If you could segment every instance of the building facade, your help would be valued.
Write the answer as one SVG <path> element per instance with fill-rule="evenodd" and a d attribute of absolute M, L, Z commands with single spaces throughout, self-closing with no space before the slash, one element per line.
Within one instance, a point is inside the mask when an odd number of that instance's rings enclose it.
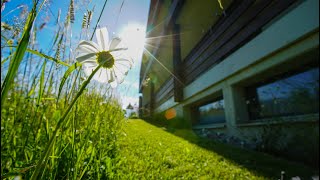
<path fill-rule="evenodd" d="M 176 111 L 177 116 L 182 117 L 186 123 L 191 123 L 194 130 L 209 130 L 213 132 L 220 132 L 247 140 L 254 137 L 260 137 L 264 127 L 271 124 L 278 125 L 283 124 L 290 125 L 286 130 L 293 131 L 310 128 L 319 136 L 319 38 L 319 1 L 315 0 L 298 1 L 294 0 L 279 1 L 275 0 L 224 0 L 220 1 L 206 0 L 201 1 L 189 0 L 151 0 L 147 32 L 147 40 L 140 73 L 140 91 L 143 95 L 140 99 L 140 108 L 145 117 L 172 109 Z"/>

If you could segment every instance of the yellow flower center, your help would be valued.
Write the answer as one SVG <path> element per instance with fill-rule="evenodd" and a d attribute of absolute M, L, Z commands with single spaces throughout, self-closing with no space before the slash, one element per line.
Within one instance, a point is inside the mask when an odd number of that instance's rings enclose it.
<path fill-rule="evenodd" d="M 97 55 L 97 63 L 103 67 L 108 69 L 113 67 L 115 61 L 113 57 L 110 53 L 106 51 L 101 51 L 103 52 L 99 52 Z"/>

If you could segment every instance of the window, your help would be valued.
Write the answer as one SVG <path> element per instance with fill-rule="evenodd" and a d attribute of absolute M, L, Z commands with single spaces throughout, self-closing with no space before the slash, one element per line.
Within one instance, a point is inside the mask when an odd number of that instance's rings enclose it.
<path fill-rule="evenodd" d="M 274 117 L 296 115 L 319 113 L 319 67 L 318 67 L 298 72 L 291 72 L 290 75 L 288 73 L 279 77 L 275 77 L 263 83 L 257 84 L 246 89 L 246 102 L 248 106 L 249 114 L 251 120 Z"/>
<path fill-rule="evenodd" d="M 198 124 L 201 125 L 219 123 L 225 123 L 226 119 L 225 121 L 224 105 L 224 101 L 222 97 L 220 97 L 220 98 L 214 101 L 198 107 Z"/>

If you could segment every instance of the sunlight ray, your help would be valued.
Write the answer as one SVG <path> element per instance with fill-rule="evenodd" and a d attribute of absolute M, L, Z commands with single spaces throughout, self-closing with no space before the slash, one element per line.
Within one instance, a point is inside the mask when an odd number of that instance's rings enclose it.
<path fill-rule="evenodd" d="M 148 47 L 157 48 L 159 47 L 155 45 L 154 44 L 156 43 L 158 42 L 152 43 L 154 40 L 157 41 L 162 40 L 160 41 L 167 40 L 174 40 L 174 38 L 169 38 L 172 37 L 173 37 L 184 34 L 185 33 L 176 33 L 178 34 L 174 34 L 159 36 L 155 37 L 145 38 L 146 39 L 144 45 Z"/>
<path fill-rule="evenodd" d="M 147 38 L 149 34 L 155 29 L 159 26 L 165 23 L 166 19 L 164 19 L 164 20 L 160 22 L 160 23 L 153 27 L 147 32 L 146 31 Z"/>
<path fill-rule="evenodd" d="M 145 43 L 145 47 L 158 48 L 157 46 L 147 43 Z"/>
<path fill-rule="evenodd" d="M 144 49 L 145 51 L 143 52 L 146 52 L 157 62 L 171 75 L 180 83 L 184 86 L 185 86 L 183 82 L 172 72 L 164 65 L 151 53 L 146 49 Z M 142 82 L 145 78 L 147 73 L 151 66 L 153 61 L 149 61 L 149 63 L 148 64 L 142 80 Z M 141 84 L 140 87 L 141 89 Z"/>
<path fill-rule="evenodd" d="M 185 33 L 178 33 L 174 34 L 171 34 L 159 36 L 151 37 L 146 38 L 146 40 L 161 39 L 169 37 L 168 39 L 171 37 L 176 37 L 176 36 L 184 34 Z"/>

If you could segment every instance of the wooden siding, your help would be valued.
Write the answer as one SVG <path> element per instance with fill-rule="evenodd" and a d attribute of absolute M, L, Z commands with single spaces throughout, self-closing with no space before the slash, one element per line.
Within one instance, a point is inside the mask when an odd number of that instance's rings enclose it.
<path fill-rule="evenodd" d="M 202 0 L 198 2 L 191 0 L 187 0 L 183 5 L 180 11 L 177 15 L 175 23 L 180 26 L 181 34 L 180 33 L 181 39 L 181 55 L 182 59 L 185 59 L 195 46 L 200 42 L 203 37 L 221 18 L 225 16 L 225 10 L 230 8 L 234 1 L 238 0 L 225 0 L 221 1 L 224 9 L 220 7 L 218 0 Z"/>
<path fill-rule="evenodd" d="M 174 90 L 173 92 L 174 88 L 174 80 L 171 76 L 163 85 L 155 94 L 155 108 L 158 107 L 167 100 L 173 96 Z"/>
<path fill-rule="evenodd" d="M 162 84 L 162 85 L 158 90 L 154 92 L 154 87 L 153 83 L 150 83 L 151 87 L 150 94 L 150 101 L 144 104 L 145 105 L 141 104 L 141 108 L 143 106 L 150 111 L 150 115 L 151 114 L 155 111 L 153 110 L 158 107 L 166 101 L 172 97 L 173 97 L 174 93 L 174 78 L 170 77 Z"/>
<path fill-rule="evenodd" d="M 250 0 L 243 1 L 234 7 L 232 7 L 229 15 L 219 21 L 191 53 L 185 58 L 183 65 L 184 69 L 183 76 L 185 79 L 186 84 L 188 84 L 195 80 L 196 78 L 221 61 L 241 46 L 253 38 L 260 32 L 262 27 L 292 4 L 296 0 L 287 0 L 283 1 L 273 0 L 275 1 L 265 0 L 256 1 Z"/>

